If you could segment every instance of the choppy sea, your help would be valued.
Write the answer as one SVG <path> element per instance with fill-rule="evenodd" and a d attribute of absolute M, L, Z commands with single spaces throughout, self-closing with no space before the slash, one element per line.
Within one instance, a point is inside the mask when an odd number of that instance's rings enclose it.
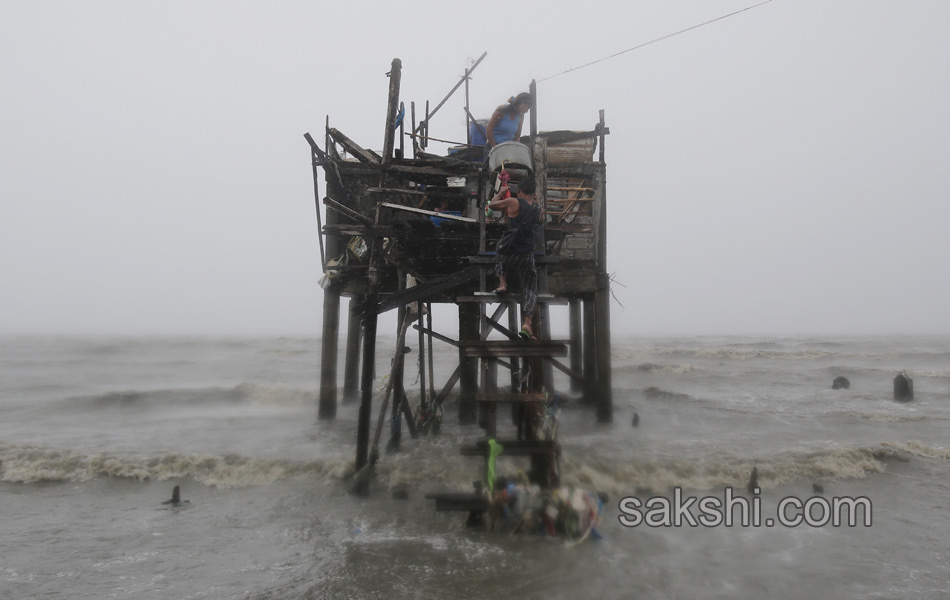
<path fill-rule="evenodd" d="M 457 426 L 455 401 L 447 403 L 442 434 L 411 440 L 405 433 L 401 453 L 382 456 L 369 499 L 346 492 L 355 454 L 356 406 L 343 404 L 333 422 L 316 419 L 320 340 L 274 338 L 1 337 L 0 348 L 0 598 L 274 599 L 309 598 L 664 598 L 948 598 L 950 587 L 950 337 L 698 337 L 614 339 L 614 423 L 599 426 L 591 408 L 569 404 L 561 412 L 562 479 L 567 484 L 608 493 L 599 541 L 571 544 L 531 535 L 493 535 L 467 530 L 458 513 L 436 513 L 425 492 L 448 489 L 467 490 L 479 475 L 479 462 L 458 454 L 460 443 L 480 437 L 476 426 Z M 744 491 L 753 465 L 758 471 L 763 511 L 771 511 L 784 497 L 812 498 L 818 483 L 825 497 L 867 497 L 874 507 L 871 526 L 623 527 L 618 502 L 623 497 L 668 497 L 676 487 L 693 496 L 722 496 L 727 486 Z M 915 400 L 903 404 L 892 400 L 892 379 L 902 369 L 914 379 Z M 436 352 L 436 383 L 447 380 L 457 353 L 448 345 Z M 380 338 L 378 364 L 388 364 L 393 339 Z M 394 499 L 389 490 L 402 482 L 410 485 L 409 500 Z M 163 505 L 177 484 L 187 505 Z M 850 379 L 850 389 L 831 389 L 837 375 Z M 411 374 L 419 350 L 413 347 L 406 368 Z M 407 373 L 409 392 L 419 389 Z"/>

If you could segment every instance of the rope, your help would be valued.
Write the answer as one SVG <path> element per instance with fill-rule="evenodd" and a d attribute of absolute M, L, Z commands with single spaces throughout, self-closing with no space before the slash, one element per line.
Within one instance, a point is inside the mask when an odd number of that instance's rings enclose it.
<path fill-rule="evenodd" d="M 772 2 L 774 0 L 764 0 L 764 1 L 737 11 L 716 18 L 660 37 L 633 47 L 593 61 L 538 80 L 539 83 L 607 60 L 644 47 L 702 27 Z"/>

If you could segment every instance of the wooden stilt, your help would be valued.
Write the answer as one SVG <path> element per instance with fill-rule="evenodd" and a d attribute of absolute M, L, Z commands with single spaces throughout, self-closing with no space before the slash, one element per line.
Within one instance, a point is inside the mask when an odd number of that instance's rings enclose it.
<path fill-rule="evenodd" d="M 435 376 L 434 369 L 433 346 L 431 336 L 428 341 L 428 345 L 429 381 L 429 400 L 434 401 L 435 397 L 434 378 Z M 431 303 L 425 303 L 427 315 L 426 313 L 427 324 L 429 331 L 432 331 L 432 308 Z"/>
<path fill-rule="evenodd" d="M 403 397 L 405 395 L 404 386 L 404 359 L 394 365 L 392 374 L 393 380 L 393 401 L 391 409 L 391 417 L 393 425 L 391 432 L 391 436 L 386 448 L 390 451 L 399 451 L 401 442 L 402 424 L 400 417 L 400 413 Z M 397 310 L 397 339 L 399 334 L 399 330 L 404 322 L 407 310 L 406 306 L 404 305 Z M 405 276 L 400 274 L 400 289 L 405 289 Z M 404 347 L 396 347 L 396 354 L 403 353 Z"/>
<path fill-rule="evenodd" d="M 583 373 L 583 355 L 582 351 L 583 343 L 582 339 L 581 302 L 579 298 L 571 298 L 569 306 L 569 326 L 570 348 L 570 368 L 576 372 Z M 583 383 L 572 377 L 570 387 L 572 393 L 578 393 L 583 391 Z"/>
<path fill-rule="evenodd" d="M 426 397 L 427 393 L 426 380 L 427 376 L 426 367 L 425 335 L 423 329 L 423 303 L 419 300 L 416 304 L 417 308 L 418 340 L 418 357 L 420 388 L 420 404 L 423 409 L 427 406 L 427 401 Z"/>
<path fill-rule="evenodd" d="M 595 303 L 596 331 L 595 335 L 597 358 L 597 367 L 596 406 L 598 421 L 602 423 L 612 422 L 612 392 L 609 305 L 610 298 L 609 281 L 604 281 L 604 287 L 595 294 Z M 606 275 L 602 279 L 607 280 Z"/>
<path fill-rule="evenodd" d="M 362 339 L 362 320 L 360 316 L 353 313 L 352 308 L 356 303 L 352 297 L 349 301 L 348 322 L 344 369 L 344 385 L 342 399 L 343 404 L 355 403 L 359 396 L 359 355 Z"/>
<path fill-rule="evenodd" d="M 337 290 L 331 287 L 324 290 L 323 330 L 322 339 L 320 395 L 318 415 L 319 419 L 334 419 L 336 415 L 337 393 L 337 362 L 339 318 L 339 302 L 340 296 Z"/>
<path fill-rule="evenodd" d="M 377 318 L 376 314 L 369 314 L 363 318 L 363 353 L 361 369 L 361 400 L 358 417 L 357 446 L 355 469 L 358 472 L 369 463 L 369 450 L 372 401 L 374 389 L 373 383 L 374 379 Z M 368 495 L 369 491 L 368 480 L 359 480 L 353 492 L 359 495 Z"/>
<path fill-rule="evenodd" d="M 460 381 L 460 397 L 458 418 L 461 425 L 474 424 L 477 419 L 477 409 L 475 399 L 478 386 L 478 359 L 465 356 L 461 348 L 459 353 L 461 370 Z M 460 343 L 479 340 L 479 306 L 467 303 L 459 304 L 459 339 Z"/>
<path fill-rule="evenodd" d="M 584 403 L 594 403 L 596 399 L 597 364 L 596 357 L 596 335 L 594 301 L 592 296 L 586 295 L 583 299 L 583 365 L 584 387 Z"/>

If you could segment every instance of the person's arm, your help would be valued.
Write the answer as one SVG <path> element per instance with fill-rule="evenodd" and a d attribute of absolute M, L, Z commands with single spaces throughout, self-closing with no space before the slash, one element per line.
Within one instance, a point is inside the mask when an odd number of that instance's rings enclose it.
<path fill-rule="evenodd" d="M 501 210 L 508 206 L 508 202 L 512 198 L 502 198 L 508 190 L 508 185 L 503 185 L 488 203 L 488 207 L 492 210 Z"/>
<path fill-rule="evenodd" d="M 503 194 L 508 190 L 508 186 L 502 186 L 498 192 L 493 196 L 488 205 L 489 210 L 505 210 L 507 213 L 507 208 L 511 205 L 512 201 L 517 202 L 517 201 L 514 197 L 502 198 Z"/>
<path fill-rule="evenodd" d="M 499 106 L 493 113 L 486 127 L 486 137 L 488 144 L 492 147 L 496 145 L 494 138 L 494 130 L 504 114 L 504 107 Z"/>
<path fill-rule="evenodd" d="M 518 125 L 516 133 L 514 139 L 514 141 L 520 142 L 521 140 L 523 121 L 524 123 L 524 112 L 519 117 Z"/>

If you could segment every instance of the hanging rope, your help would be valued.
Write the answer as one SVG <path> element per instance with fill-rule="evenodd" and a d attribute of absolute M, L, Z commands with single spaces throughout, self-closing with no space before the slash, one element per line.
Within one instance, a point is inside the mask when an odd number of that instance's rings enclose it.
<path fill-rule="evenodd" d="M 560 73 L 537 80 L 538 83 L 593 65 L 644 47 L 702 27 L 772 2 L 774 0 L 764 0 L 764 1 L 737 11 L 716 18 L 663 36 L 608 56 L 567 70 Z"/>

